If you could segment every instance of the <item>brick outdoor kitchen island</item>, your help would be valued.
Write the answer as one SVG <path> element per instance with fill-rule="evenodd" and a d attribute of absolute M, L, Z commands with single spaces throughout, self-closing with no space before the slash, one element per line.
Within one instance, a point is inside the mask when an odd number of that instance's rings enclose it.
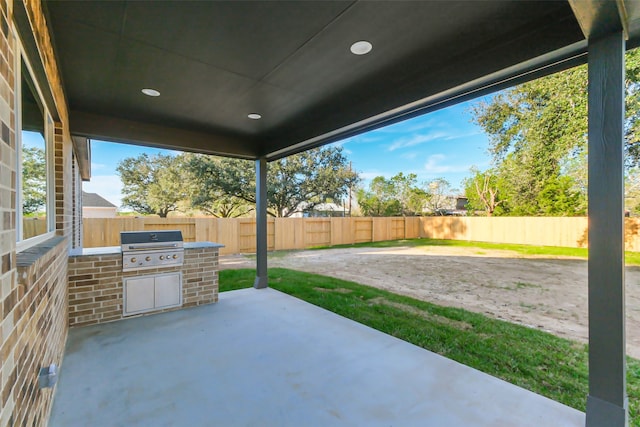
<path fill-rule="evenodd" d="M 224 245 L 208 242 L 184 243 L 184 263 L 180 266 L 147 269 L 143 271 L 123 271 L 122 253 L 120 246 L 84 249 L 81 254 L 69 256 L 69 326 L 81 326 L 117 320 L 138 315 L 155 313 L 217 302 L 218 298 L 218 259 L 219 249 Z M 166 278 L 181 277 L 181 290 L 177 304 L 161 304 L 157 307 L 138 311 L 131 315 L 125 315 L 125 282 L 131 283 L 136 280 L 140 283 L 147 283 L 151 280 L 151 292 L 153 292 L 153 278 Z"/>

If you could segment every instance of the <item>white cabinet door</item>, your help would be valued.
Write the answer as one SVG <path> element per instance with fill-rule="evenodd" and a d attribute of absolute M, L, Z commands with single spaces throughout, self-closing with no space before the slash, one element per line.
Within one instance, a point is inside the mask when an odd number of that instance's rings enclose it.
<path fill-rule="evenodd" d="M 180 305 L 180 296 L 181 288 L 180 284 L 181 280 L 179 272 L 175 274 L 170 274 L 159 276 L 155 278 L 155 307 L 160 308 L 170 306 L 175 306 Z"/>
<path fill-rule="evenodd" d="M 126 293 L 125 298 L 125 313 L 128 314 L 149 310 L 154 308 L 155 303 L 154 298 L 154 291 L 155 281 L 154 277 L 138 277 L 125 279 L 124 289 Z"/>

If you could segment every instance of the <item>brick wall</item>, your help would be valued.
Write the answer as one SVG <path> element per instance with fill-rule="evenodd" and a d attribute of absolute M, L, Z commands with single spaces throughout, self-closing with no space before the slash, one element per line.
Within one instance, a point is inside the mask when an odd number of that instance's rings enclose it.
<path fill-rule="evenodd" d="M 54 177 L 55 199 L 55 214 L 56 234 L 63 236 L 68 237 L 69 250 L 72 246 L 73 218 L 73 173 L 78 171 L 72 168 L 72 143 L 70 137 L 65 139 L 63 125 L 60 123 L 54 123 Z"/>
<path fill-rule="evenodd" d="M 13 406 L 12 413 L 3 425 L 30 426 L 46 425 L 53 397 L 53 389 L 38 389 L 38 375 L 40 368 L 55 363 L 60 367 L 68 328 L 66 320 L 67 304 L 66 281 L 67 265 L 66 261 L 67 241 L 62 237 L 56 237 L 44 243 L 20 252 L 17 257 L 17 287 L 9 299 L 5 300 L 4 307 L 11 310 L 14 324 L 11 333 L 3 346 L 2 359 L 4 363 L 2 369 L 10 373 L 8 382 L 2 392 L 3 409 L 6 403 Z"/>
<path fill-rule="evenodd" d="M 70 256 L 69 261 L 69 326 L 80 326 L 122 319 L 123 305 L 123 279 L 127 277 L 182 271 L 182 286 L 183 308 L 216 302 L 218 298 L 218 248 L 207 248 L 185 249 L 184 265 L 180 267 L 152 269 L 139 271 L 122 272 L 122 254 L 90 255 Z M 178 308 L 172 308 L 155 312 L 174 310 Z"/>
<path fill-rule="evenodd" d="M 0 367 L 0 425 L 5 426 L 13 422 L 13 415 L 16 405 L 14 386 L 17 380 L 16 359 L 18 334 L 15 327 L 13 307 L 17 298 L 16 239 L 16 183 L 17 177 L 15 160 L 16 156 L 15 123 L 14 110 L 15 106 L 14 89 L 14 51 L 15 41 L 11 30 L 9 5 L 3 1 L 0 5 L 0 137 L 0 213 L 1 217 L 0 244 L 1 273 L 0 278 L 0 359 L 2 363 Z"/>
<path fill-rule="evenodd" d="M 199 248 L 185 250 L 185 263 L 183 267 L 183 307 L 190 307 L 218 301 L 218 260 L 219 248 Z"/>
<path fill-rule="evenodd" d="M 38 369 L 53 363 L 61 364 L 68 329 L 67 270 L 67 255 L 72 232 L 73 195 L 70 186 L 73 181 L 72 148 L 68 127 L 66 104 L 40 0 L 27 0 L 20 2 L 0 0 L 0 261 L 0 426 L 46 426 L 55 389 L 38 389 Z M 17 180 L 16 164 L 15 59 L 19 54 L 16 38 L 18 31 L 13 19 L 13 9 L 24 5 L 31 26 L 27 35 L 35 39 L 39 50 L 38 55 L 28 58 L 32 62 L 41 62 L 46 73 L 47 86 L 41 90 L 52 93 L 55 105 L 49 106 L 60 120 L 54 124 L 54 144 L 55 228 L 57 236 L 20 252 L 16 252 L 16 202 Z"/>

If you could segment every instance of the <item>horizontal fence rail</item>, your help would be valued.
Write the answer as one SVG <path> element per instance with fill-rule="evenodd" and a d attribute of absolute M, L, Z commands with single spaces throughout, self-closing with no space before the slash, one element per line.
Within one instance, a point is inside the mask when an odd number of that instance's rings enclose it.
<path fill-rule="evenodd" d="M 312 247 L 417 238 L 427 238 L 570 247 L 587 247 L 588 221 L 586 217 L 364 217 L 345 218 L 268 218 L 268 250 L 285 250 L 304 249 Z M 221 254 L 251 253 L 256 251 L 255 218 L 160 218 L 148 217 L 140 218 L 125 217 L 121 218 L 83 218 L 83 244 L 86 248 L 120 245 L 120 231 L 181 229 L 185 242 L 208 241 L 224 244 Z M 640 251 L 640 219 L 626 217 L 626 250 Z"/>

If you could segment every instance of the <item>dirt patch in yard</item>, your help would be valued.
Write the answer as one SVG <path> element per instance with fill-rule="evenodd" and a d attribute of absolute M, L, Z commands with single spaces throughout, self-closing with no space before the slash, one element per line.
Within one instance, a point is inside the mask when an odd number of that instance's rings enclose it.
<path fill-rule="evenodd" d="M 460 247 L 433 246 L 425 248 L 415 247 L 334 249 L 291 252 L 269 259 L 269 267 L 282 267 L 330 276 L 376 287 L 442 305 L 462 308 L 512 322 L 544 330 L 560 336 L 586 342 L 588 334 L 587 291 L 587 261 L 582 259 L 541 256 L 526 256 L 510 251 Z M 640 267 L 626 267 L 627 335 L 627 354 L 640 359 Z M 255 260 L 242 255 L 220 256 L 220 268 L 255 268 Z"/>

